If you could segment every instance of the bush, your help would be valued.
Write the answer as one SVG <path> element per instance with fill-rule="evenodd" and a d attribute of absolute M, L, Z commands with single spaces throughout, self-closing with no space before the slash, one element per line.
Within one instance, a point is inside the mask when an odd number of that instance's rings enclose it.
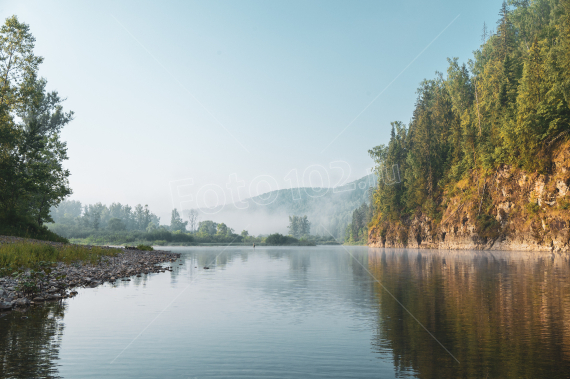
<path fill-rule="evenodd" d="M 139 250 L 148 251 L 152 251 L 154 250 L 152 246 L 141 244 L 140 244 L 135 247 Z"/>
<path fill-rule="evenodd" d="M 526 208 L 529 213 L 535 215 L 540 211 L 540 206 L 535 202 L 529 202 L 528 204 L 527 202 Z"/>
<path fill-rule="evenodd" d="M 299 240 L 295 238 L 290 236 L 286 236 L 276 233 L 277 234 L 272 234 L 267 237 L 265 241 L 266 244 L 271 245 L 286 245 L 299 244 Z"/>
<path fill-rule="evenodd" d="M 476 221 L 477 231 L 480 236 L 486 238 L 496 239 L 500 234 L 500 224 L 493 216 L 486 214 L 482 214 L 476 217 Z"/>

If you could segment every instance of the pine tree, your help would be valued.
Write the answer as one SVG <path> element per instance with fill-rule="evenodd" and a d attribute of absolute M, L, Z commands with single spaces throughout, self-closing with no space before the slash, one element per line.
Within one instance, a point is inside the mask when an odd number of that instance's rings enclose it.
<path fill-rule="evenodd" d="M 488 31 L 485 21 L 482 30 L 481 40 L 482 44 L 485 44 L 487 40 L 488 36 Z"/>
<path fill-rule="evenodd" d="M 500 18 L 497 23 L 497 32 L 499 48 L 499 54 L 500 60 L 504 61 L 510 52 L 512 45 L 513 32 L 512 31 L 512 24 L 510 21 L 510 10 L 508 6 L 506 1 L 503 1 L 499 14 Z"/>

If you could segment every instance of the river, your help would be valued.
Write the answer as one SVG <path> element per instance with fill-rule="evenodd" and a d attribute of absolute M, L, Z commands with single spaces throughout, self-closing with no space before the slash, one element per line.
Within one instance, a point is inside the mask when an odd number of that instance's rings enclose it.
<path fill-rule="evenodd" d="M 570 264 L 568 256 L 543 253 L 374 249 L 363 247 L 320 246 L 316 247 L 173 247 L 168 249 L 182 254 L 170 273 L 144 275 L 131 281 L 78 290 L 78 297 L 20 312 L 0 315 L 0 378 L 52 377 L 75 378 L 487 378 L 570 378 Z"/>

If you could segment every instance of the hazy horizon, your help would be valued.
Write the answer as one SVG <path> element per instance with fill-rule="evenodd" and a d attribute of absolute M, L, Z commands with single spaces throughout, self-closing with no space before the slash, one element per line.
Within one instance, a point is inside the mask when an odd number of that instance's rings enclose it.
<path fill-rule="evenodd" d="M 366 150 L 389 140 L 391 121 L 410 121 L 419 82 L 447 69 L 447 57 L 457 57 L 465 63 L 479 45 L 483 21 L 493 30 L 501 0 L 475 3 L 464 1 L 350 2 L 169 2 L 163 3 L 118 2 L 77 3 L 69 1 L 39 3 L 4 1 L 0 6 L 3 19 L 13 15 L 29 25 L 36 40 L 36 53 L 45 58 L 39 73 L 48 79 L 48 87 L 67 99 L 63 108 L 75 111 L 75 120 L 63 129 L 62 139 L 68 143 L 70 159 L 65 164 L 71 171 L 72 200 L 90 203 L 148 204 L 163 221 L 168 220 L 173 206 L 173 188 L 196 201 L 212 204 L 234 201 L 273 190 L 296 187 L 338 186 L 368 175 L 373 164 Z"/>

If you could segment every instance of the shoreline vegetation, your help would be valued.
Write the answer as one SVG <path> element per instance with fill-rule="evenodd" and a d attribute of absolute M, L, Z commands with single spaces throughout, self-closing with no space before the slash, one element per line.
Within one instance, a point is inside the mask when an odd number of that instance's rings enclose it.
<path fill-rule="evenodd" d="M 65 299 L 73 296 L 77 293 L 74 289 L 80 287 L 94 287 L 106 283 L 114 283 L 118 281 L 131 281 L 130 277 L 169 271 L 169 267 L 159 266 L 164 263 L 176 261 L 181 255 L 165 251 L 155 251 L 151 247 L 142 245 L 136 247 L 118 248 L 67 244 L 5 236 L 0 236 L 0 311 L 9 311 L 17 308 L 21 309 L 40 304 L 45 301 Z"/>
<path fill-rule="evenodd" d="M 155 246 L 246 246 L 251 246 L 255 243 L 255 246 L 307 246 L 330 245 L 340 245 L 343 244 L 334 240 L 324 239 L 312 236 L 316 238 L 306 238 L 297 239 L 290 236 L 286 236 L 276 233 L 251 242 L 243 242 L 243 240 L 235 241 L 222 241 L 202 242 L 198 239 L 187 242 L 180 242 L 163 240 L 129 239 L 129 242 L 116 243 L 116 239 L 105 239 L 95 240 L 88 238 L 71 238 L 68 242 L 78 245 L 101 246 L 125 246 L 145 244 Z"/>
<path fill-rule="evenodd" d="M 149 244 L 157 246 L 169 246 L 250 245 L 266 246 L 277 245 L 291 245 L 308 246 L 320 244 L 337 244 L 333 236 L 327 237 L 311 234 L 311 223 L 306 216 L 289 216 L 288 236 L 284 236 L 278 233 L 254 236 L 244 229 L 238 234 L 234 229 L 222 222 L 218 223 L 211 220 L 198 221 L 198 211 L 194 210 L 185 211 L 187 222 L 177 210 L 173 208 L 169 225 L 160 224 L 160 218 L 150 211 L 149 207 L 140 204 L 133 207 L 114 202 L 109 206 L 100 203 L 84 205 L 80 201 L 68 200 L 49 210 L 53 222 L 46 224 L 50 231 L 76 244 L 97 245 L 118 245 Z"/>

